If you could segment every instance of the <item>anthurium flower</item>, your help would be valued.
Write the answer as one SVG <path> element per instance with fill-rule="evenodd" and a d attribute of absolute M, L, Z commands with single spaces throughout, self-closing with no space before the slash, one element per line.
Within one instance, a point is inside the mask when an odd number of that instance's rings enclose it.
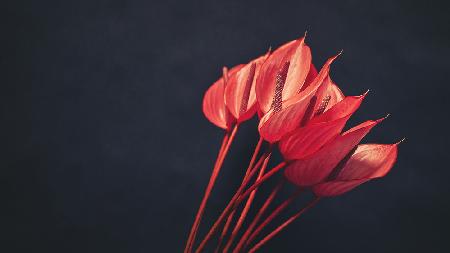
<path fill-rule="evenodd" d="M 330 65 L 335 60 L 337 56 L 335 56 L 327 60 L 327 61 L 312 82 L 305 87 L 301 87 L 299 91 L 290 98 L 285 101 L 283 100 L 284 87 L 287 79 L 283 77 L 286 70 L 281 70 L 279 76 L 276 80 L 277 84 L 274 91 L 272 91 L 273 97 L 271 108 L 260 120 L 258 128 L 261 136 L 267 141 L 271 143 L 274 143 L 278 141 L 286 134 L 301 126 L 302 122 L 311 117 L 314 108 L 318 108 L 326 95 L 333 94 L 338 100 L 338 95 L 340 92 L 336 86 L 330 85 L 329 74 Z M 257 95 L 258 103 L 260 103 L 258 93 L 257 89 Z M 270 61 L 269 58 L 266 62 Z"/>
<path fill-rule="evenodd" d="M 286 100 L 299 93 L 317 74 L 317 72 L 311 63 L 311 50 L 305 43 L 305 37 L 286 43 L 274 51 L 263 64 L 257 79 L 256 92 L 260 113 L 263 115 L 267 113 L 278 100 Z"/>
<path fill-rule="evenodd" d="M 324 197 L 329 197 L 343 194 L 372 179 L 379 178 L 385 176 L 393 166 L 396 160 L 398 152 L 398 143 L 388 145 L 372 144 L 359 145 L 347 161 L 333 172 L 328 180 L 313 187 L 313 191 L 317 196 Z"/>
<path fill-rule="evenodd" d="M 253 116 L 256 111 L 256 97 L 255 90 L 256 78 L 259 74 L 262 65 L 267 58 L 269 54 L 269 53 L 252 61 L 230 75 L 225 91 L 225 103 L 230 112 L 237 121 L 239 123 L 249 119 Z"/>
<path fill-rule="evenodd" d="M 225 91 L 226 85 L 230 85 L 228 80 L 224 81 L 224 76 L 212 84 L 204 95 L 203 104 L 203 111 L 206 117 L 210 122 L 219 127 L 225 129 L 229 129 L 230 127 L 236 120 L 230 113 L 227 108 L 225 102 Z M 234 67 L 229 71 L 224 71 L 224 75 L 230 76 L 234 74 L 244 67 L 246 65 L 242 64 Z"/>
<path fill-rule="evenodd" d="M 349 96 L 342 100 L 342 93 L 331 93 L 330 96 L 327 92 L 324 100 L 314 111 L 312 118 L 307 122 L 305 126 L 297 128 L 297 129 L 285 135 L 279 142 L 279 148 L 285 160 L 290 160 L 301 159 L 317 151 L 325 144 L 333 138 L 340 134 L 346 123 L 351 116 L 360 106 L 367 93 L 360 96 Z M 333 104 L 334 102 L 336 104 L 329 109 L 328 109 L 327 105 Z"/>
<path fill-rule="evenodd" d="M 338 165 L 354 148 L 369 131 L 376 125 L 384 119 L 380 119 L 375 121 L 367 121 L 337 136 L 316 152 L 302 159 L 296 160 L 292 160 L 286 168 L 285 171 L 285 177 L 291 182 L 301 187 L 313 186 L 324 181 Z"/>

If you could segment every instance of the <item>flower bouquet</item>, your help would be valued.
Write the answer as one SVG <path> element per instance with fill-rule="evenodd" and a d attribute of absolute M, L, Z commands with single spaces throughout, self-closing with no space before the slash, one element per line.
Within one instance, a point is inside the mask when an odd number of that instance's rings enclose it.
<path fill-rule="evenodd" d="M 393 144 L 358 144 L 374 127 L 385 119 L 369 120 L 347 130 L 343 131 L 348 120 L 359 107 L 368 93 L 357 96 L 345 96 L 330 77 L 330 66 L 340 53 L 328 59 L 318 72 L 312 61 L 311 51 L 303 37 L 287 43 L 245 64 L 238 65 L 230 69 L 223 67 L 223 76 L 206 91 L 203 102 L 203 111 L 208 120 L 226 131 L 209 181 L 186 243 L 185 253 L 204 251 L 207 244 L 215 235 L 219 237 L 215 252 L 255 252 L 261 247 L 323 198 L 341 195 L 370 180 L 385 176 L 393 166 L 397 157 L 398 142 Z M 197 234 L 206 205 L 229 149 L 240 125 L 256 114 L 259 118 L 258 131 L 260 136 L 240 185 L 227 205 L 198 246 L 194 248 Z M 267 225 L 294 201 L 299 194 L 305 191 L 312 191 L 315 197 L 307 204 L 273 230 L 259 238 Z M 259 187 L 270 178 L 280 172 L 284 176 L 274 187 L 245 229 L 241 231 Z M 298 188 L 279 205 L 271 210 L 270 204 L 286 183 L 293 184 Z M 277 147 L 284 158 L 275 167 L 268 168 L 272 153 Z"/>

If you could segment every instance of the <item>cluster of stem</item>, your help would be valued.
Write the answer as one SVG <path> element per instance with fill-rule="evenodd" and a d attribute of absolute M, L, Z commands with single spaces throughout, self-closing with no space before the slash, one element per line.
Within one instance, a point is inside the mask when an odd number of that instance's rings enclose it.
<path fill-rule="evenodd" d="M 254 252 L 257 250 L 286 227 L 317 202 L 318 198 L 315 199 L 293 216 L 287 220 L 261 240 L 254 244 L 252 248 L 248 249 L 265 227 L 287 207 L 293 202 L 303 190 L 299 189 L 272 211 L 263 222 L 257 225 L 285 183 L 285 179 L 281 179 L 269 195 L 245 231 L 239 239 L 238 236 L 254 200 L 259 186 L 271 178 L 288 164 L 285 160 L 267 171 L 267 169 L 272 153 L 272 146 L 270 145 L 265 151 L 261 152 L 264 140 L 260 137 L 252 155 L 244 176 L 240 185 L 231 199 L 220 215 L 211 227 L 206 235 L 200 242 L 195 251 L 197 253 L 203 252 L 208 243 L 223 225 L 216 247 L 215 252 L 230 252 L 237 237 L 238 239 L 236 245 L 232 252 L 236 253 L 245 251 Z M 198 210 L 188 238 L 184 252 L 189 253 L 193 252 L 197 234 L 206 205 L 227 154 L 238 130 L 238 123 L 230 131 L 226 131 L 208 184 Z M 245 205 L 242 209 L 238 209 L 239 205 L 245 201 Z M 235 216 L 238 217 L 236 223 L 232 226 Z M 228 232 L 232 228 L 231 232 L 227 239 Z"/>

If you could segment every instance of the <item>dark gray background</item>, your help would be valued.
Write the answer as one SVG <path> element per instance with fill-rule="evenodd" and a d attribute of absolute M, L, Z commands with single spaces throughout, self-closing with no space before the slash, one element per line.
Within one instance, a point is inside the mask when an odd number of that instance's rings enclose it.
<path fill-rule="evenodd" d="M 229 1 L 10 1 L 1 3 L 1 54 L 2 154 L 1 158 L 2 212 L 0 229 L 4 232 L 0 246 L 2 252 L 181 252 L 210 172 L 223 133 L 204 118 L 201 109 L 202 94 L 220 74 L 221 67 L 245 62 L 308 31 L 307 43 L 311 46 L 315 64 L 321 66 L 328 57 L 344 49 L 344 53 L 332 67 L 332 77 L 348 95 L 357 95 L 371 88 L 370 94 L 349 125 L 391 113 L 391 117 L 369 135 L 367 141 L 392 143 L 406 136 L 407 141 L 401 145 L 398 163 L 386 178 L 369 183 L 344 196 L 323 201 L 266 246 L 262 252 L 450 252 L 448 244 L 450 219 L 448 154 L 449 104 L 449 9 L 444 1 Z M 204 233 L 235 189 L 257 138 L 255 119 L 245 125 L 238 135 L 209 204 L 200 235 Z M 294 212 L 310 196 L 306 195 L 284 215 Z"/>

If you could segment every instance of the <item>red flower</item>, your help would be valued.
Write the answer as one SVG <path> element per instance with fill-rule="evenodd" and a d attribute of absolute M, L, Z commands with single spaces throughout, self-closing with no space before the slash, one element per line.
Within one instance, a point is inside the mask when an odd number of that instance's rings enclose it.
<path fill-rule="evenodd" d="M 236 119 L 232 117 L 226 107 L 225 100 L 225 89 L 226 84 L 223 77 L 222 77 L 209 87 L 204 96 L 203 103 L 203 111 L 207 119 L 214 124 L 219 127 L 225 129 L 229 129 L 232 124 Z M 229 71 L 228 70 L 228 75 L 232 75 L 244 67 L 246 65 L 242 64 L 234 67 Z M 224 75 L 227 73 L 224 71 Z"/>
<path fill-rule="evenodd" d="M 315 153 L 308 156 L 302 159 L 292 161 L 286 168 L 285 173 L 286 178 L 291 182 L 301 187 L 312 186 L 321 183 L 327 179 L 330 175 L 361 140 L 373 127 L 384 119 L 374 121 L 367 121 L 339 135 L 330 141 Z"/>
<path fill-rule="evenodd" d="M 203 111 L 208 120 L 217 126 L 224 129 L 229 129 L 234 122 L 240 123 L 252 117 L 256 111 L 256 106 L 255 83 L 262 64 L 268 56 L 264 55 L 254 60 L 247 64 L 242 64 L 234 67 L 229 71 L 224 71 L 224 75 L 227 75 L 227 79 L 225 82 L 223 77 L 216 81 L 206 92 L 203 101 Z"/>
<path fill-rule="evenodd" d="M 252 117 L 256 111 L 256 97 L 255 90 L 256 78 L 259 74 L 262 65 L 267 58 L 269 54 L 269 53 L 252 61 L 234 73 L 229 76 L 228 84 L 225 89 L 225 104 L 238 123 L 245 121 Z"/>
<path fill-rule="evenodd" d="M 267 141 L 273 143 L 277 142 L 286 134 L 294 130 L 309 120 L 313 112 L 319 108 L 324 98 L 329 96 L 333 103 L 337 102 L 342 97 L 342 93 L 331 81 L 328 75 L 330 65 L 337 56 L 331 58 L 327 61 L 318 74 L 311 62 L 311 55 L 309 47 L 304 42 L 304 38 L 290 42 L 282 46 L 273 53 L 264 63 L 257 81 L 256 88 L 256 92 L 261 118 L 258 128 L 261 136 Z"/>
<path fill-rule="evenodd" d="M 207 118 L 216 125 L 229 131 L 234 124 L 233 132 L 226 132 L 209 184 L 190 234 L 185 252 L 190 252 L 195 244 L 195 239 L 203 212 L 212 187 L 240 123 L 250 118 L 257 112 L 260 119 L 258 129 L 260 136 L 241 184 L 236 192 L 198 247 L 196 252 L 201 252 L 226 219 L 216 251 L 221 251 L 221 244 L 227 233 L 239 204 L 247 200 L 223 250 L 225 252 L 229 250 L 247 215 L 257 189 L 280 170 L 284 169 L 284 178 L 300 187 L 295 193 L 281 204 L 257 227 L 258 222 L 286 180 L 283 180 L 276 186 L 252 221 L 233 252 L 239 252 L 245 249 L 266 225 L 291 203 L 300 192 L 307 188 L 315 194 L 316 198 L 294 215 L 289 218 L 248 251 L 254 252 L 276 235 L 317 202 L 320 198 L 340 195 L 372 179 L 383 177 L 390 171 L 396 161 L 399 143 L 391 144 L 358 144 L 370 130 L 384 119 L 366 121 L 342 133 L 348 120 L 359 107 L 367 94 L 346 97 L 329 76 L 330 66 L 339 54 L 328 59 L 318 73 L 312 62 L 311 50 L 305 43 L 305 36 L 283 45 L 273 52 L 260 57 L 247 64 L 234 67 L 228 73 L 224 67 L 224 76 L 214 83 L 206 92 L 203 103 L 203 110 Z M 266 167 L 272 156 L 273 145 L 260 155 L 263 141 L 277 144 L 284 160 L 265 173 Z M 253 183 L 253 177 L 258 175 Z"/>
<path fill-rule="evenodd" d="M 284 101 L 296 95 L 300 90 L 304 89 L 303 86 L 307 86 L 317 74 L 317 72 L 311 62 L 311 52 L 309 47 L 304 42 L 305 37 L 292 41 L 285 44 L 280 47 L 271 54 L 261 68 L 260 76 L 258 76 L 256 90 L 260 113 L 265 114 L 272 108 L 274 103 L 279 102 L 275 100 L 282 100 Z"/>
<path fill-rule="evenodd" d="M 319 150 L 322 146 L 340 133 L 348 120 L 351 116 L 359 107 L 362 101 L 365 97 L 367 93 L 360 96 L 349 96 L 342 100 L 341 99 L 343 95 L 339 94 L 333 98 L 329 95 L 325 96 L 324 100 L 319 107 L 313 114 L 312 118 L 307 122 L 305 126 L 299 128 L 284 136 L 279 143 L 280 150 L 286 160 L 290 160 L 301 159 Z M 331 103 L 331 108 L 327 110 L 328 107 Z M 323 109 L 326 111 L 322 113 Z M 337 103 L 333 106 L 332 104 Z"/>
<path fill-rule="evenodd" d="M 362 184 L 372 179 L 383 177 L 388 173 L 393 166 L 397 158 L 398 150 L 397 146 L 400 143 L 390 144 L 391 145 L 372 144 L 359 145 L 349 159 L 343 162 L 342 168 L 338 167 L 325 182 L 319 184 L 313 187 L 313 191 L 317 196 L 324 197 L 336 196 L 345 193 Z"/>

